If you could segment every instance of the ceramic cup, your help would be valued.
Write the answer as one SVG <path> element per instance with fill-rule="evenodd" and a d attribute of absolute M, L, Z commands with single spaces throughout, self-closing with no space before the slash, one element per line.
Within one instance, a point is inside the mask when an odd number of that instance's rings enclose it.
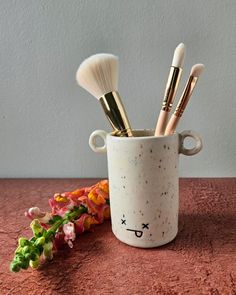
<path fill-rule="evenodd" d="M 120 240 L 125 243 L 133 246 L 145 248 L 161 246 L 171 241 L 176 237 L 178 230 L 179 190 L 179 154 L 190 156 L 199 152 L 202 148 L 202 141 L 199 135 L 192 131 L 184 131 L 180 134 L 176 133 L 172 135 L 160 137 L 154 137 L 154 130 L 138 130 L 134 131 L 134 137 L 118 137 L 101 130 L 96 130 L 90 135 L 89 144 L 93 151 L 101 153 L 107 152 L 109 181 L 110 199 L 112 230 L 115 236 Z M 195 147 L 190 149 L 184 148 L 184 139 L 189 136 L 195 140 Z M 97 137 L 103 138 L 104 144 L 102 147 L 97 146 L 96 141 Z"/>

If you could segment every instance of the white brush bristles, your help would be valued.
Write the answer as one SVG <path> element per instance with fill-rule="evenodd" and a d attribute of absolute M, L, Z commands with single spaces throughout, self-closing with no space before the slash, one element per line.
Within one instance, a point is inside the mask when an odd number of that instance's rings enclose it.
<path fill-rule="evenodd" d="M 118 80 L 119 70 L 118 57 L 111 54 L 97 54 L 91 56 L 83 61 L 77 71 L 76 76 L 77 83 L 91 94 L 98 99 L 102 97 L 103 95 L 113 91 L 118 91 Z"/>
<path fill-rule="evenodd" d="M 176 48 L 174 54 L 172 64 L 172 66 L 182 68 L 183 63 L 185 54 L 185 45 L 182 43 L 180 43 Z"/>
<path fill-rule="evenodd" d="M 191 69 L 190 76 L 199 77 L 203 71 L 205 67 L 203 64 L 195 64 Z"/>

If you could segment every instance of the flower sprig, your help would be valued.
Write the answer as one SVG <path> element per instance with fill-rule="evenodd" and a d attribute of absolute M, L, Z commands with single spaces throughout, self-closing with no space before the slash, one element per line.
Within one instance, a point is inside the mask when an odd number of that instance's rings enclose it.
<path fill-rule="evenodd" d="M 32 220 L 30 226 L 33 233 L 33 237 L 29 239 L 22 237 L 18 240 L 18 245 L 13 259 L 10 265 L 10 271 L 17 272 L 22 269 L 26 269 L 30 266 L 33 268 L 37 268 L 42 260 L 50 260 L 53 258 L 53 254 L 62 244 L 67 243 L 72 248 L 76 235 L 81 234 L 85 231 L 89 230 L 94 224 L 101 224 L 106 219 L 110 218 L 109 196 L 108 181 L 104 180 L 90 187 L 83 188 L 70 192 L 66 192 L 62 194 L 55 194 L 49 201 L 51 208 L 51 212 L 43 212 L 37 207 L 30 208 L 25 214 L 27 216 Z"/>

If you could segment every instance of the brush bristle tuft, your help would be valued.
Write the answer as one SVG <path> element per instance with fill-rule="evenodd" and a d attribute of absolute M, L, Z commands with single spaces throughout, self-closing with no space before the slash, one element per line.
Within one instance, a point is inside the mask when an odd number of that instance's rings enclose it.
<path fill-rule="evenodd" d="M 191 71 L 190 76 L 199 77 L 203 71 L 205 67 L 204 64 L 196 64 L 192 67 Z"/>
<path fill-rule="evenodd" d="M 98 99 L 102 97 L 103 95 L 113 91 L 118 91 L 118 57 L 111 54 L 97 54 L 91 56 L 83 61 L 77 71 L 76 76 L 77 83 L 91 94 Z"/>
<path fill-rule="evenodd" d="M 182 68 L 184 60 L 185 54 L 186 49 L 184 44 L 182 43 L 180 43 L 176 48 L 174 54 L 172 64 L 172 66 Z"/>

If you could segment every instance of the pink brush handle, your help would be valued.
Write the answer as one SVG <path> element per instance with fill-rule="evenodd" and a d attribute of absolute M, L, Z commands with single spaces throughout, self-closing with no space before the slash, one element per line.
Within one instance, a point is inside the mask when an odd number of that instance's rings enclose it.
<path fill-rule="evenodd" d="M 159 136 L 164 135 L 166 126 L 167 125 L 168 117 L 168 112 L 166 111 L 161 110 L 159 115 L 155 131 L 155 136 Z"/>
<path fill-rule="evenodd" d="M 168 123 L 165 131 L 165 135 L 169 135 L 174 133 L 175 131 L 180 118 L 180 117 L 177 116 L 173 114 L 170 119 Z"/>

